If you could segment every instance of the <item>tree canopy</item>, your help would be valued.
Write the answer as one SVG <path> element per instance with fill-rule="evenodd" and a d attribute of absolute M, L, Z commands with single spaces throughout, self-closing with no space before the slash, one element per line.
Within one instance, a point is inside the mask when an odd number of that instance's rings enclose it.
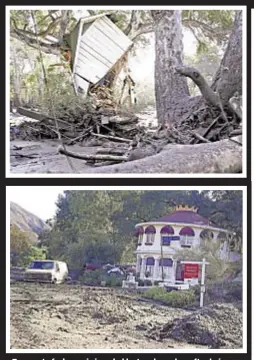
<path fill-rule="evenodd" d="M 235 248 L 241 247 L 242 220 L 242 191 L 176 191 L 118 190 L 75 191 L 69 190 L 58 198 L 56 216 L 52 221 L 52 229 L 40 236 L 41 245 L 47 247 L 49 256 L 63 259 L 73 266 L 79 267 L 86 262 L 98 262 L 98 263 L 135 261 L 134 252 L 138 241 L 134 236 L 135 225 L 139 222 L 143 222 L 158 218 L 174 211 L 176 205 L 185 204 L 198 206 L 200 214 L 211 219 L 219 226 L 237 233 Z"/>

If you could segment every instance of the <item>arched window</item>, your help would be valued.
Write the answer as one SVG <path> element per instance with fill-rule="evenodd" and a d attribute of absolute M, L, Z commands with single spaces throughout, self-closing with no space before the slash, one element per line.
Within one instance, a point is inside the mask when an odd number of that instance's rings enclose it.
<path fill-rule="evenodd" d="M 190 227 L 185 227 L 181 229 L 179 233 L 180 237 L 180 241 L 181 247 L 190 247 L 192 246 L 195 235 L 195 234 L 194 230 Z"/>
<path fill-rule="evenodd" d="M 171 241 L 172 235 L 174 235 L 174 229 L 170 226 L 167 225 L 167 226 L 162 227 L 160 232 L 161 234 L 161 245 L 168 246 L 170 245 Z"/>
<path fill-rule="evenodd" d="M 223 251 L 224 249 L 225 244 L 227 243 L 228 239 L 227 233 L 223 232 L 220 232 L 217 237 L 217 242 L 219 242 L 220 246 L 220 250 Z"/>
<path fill-rule="evenodd" d="M 135 235 L 138 239 L 138 245 L 142 245 L 143 239 L 144 230 L 143 227 L 139 226 L 140 227 L 137 227 L 135 231 Z"/>
<path fill-rule="evenodd" d="M 204 229 L 200 234 L 200 238 L 203 240 L 208 240 L 208 241 L 213 239 L 214 237 L 214 235 L 212 231 L 207 229 Z"/>
<path fill-rule="evenodd" d="M 159 266 L 162 266 L 165 267 L 163 266 L 167 267 L 165 266 L 172 267 L 173 265 L 173 260 L 170 258 L 162 258 L 164 259 L 160 259 Z"/>
<path fill-rule="evenodd" d="M 146 241 L 145 245 L 152 245 L 154 242 L 156 230 L 154 226 L 150 225 L 152 226 L 148 226 L 145 231 L 146 237 Z"/>
<path fill-rule="evenodd" d="M 155 261 L 153 257 L 148 257 L 146 260 L 146 266 L 145 277 L 148 278 L 153 276 L 154 268 Z"/>

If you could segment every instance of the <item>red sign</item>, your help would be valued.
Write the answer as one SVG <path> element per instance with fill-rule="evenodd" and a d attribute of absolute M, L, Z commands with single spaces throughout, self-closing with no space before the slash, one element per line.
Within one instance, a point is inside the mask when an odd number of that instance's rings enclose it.
<path fill-rule="evenodd" d="M 199 276 L 199 265 L 197 264 L 184 264 L 184 277 L 185 279 L 198 278 Z"/>

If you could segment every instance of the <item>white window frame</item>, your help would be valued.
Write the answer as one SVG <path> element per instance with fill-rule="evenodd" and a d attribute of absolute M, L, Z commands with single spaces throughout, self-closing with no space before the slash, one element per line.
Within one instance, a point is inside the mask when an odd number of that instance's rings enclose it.
<path fill-rule="evenodd" d="M 142 245 L 143 241 L 143 233 L 140 233 L 138 237 L 138 245 Z"/>
<path fill-rule="evenodd" d="M 195 236 L 185 235 L 181 235 L 180 238 L 180 245 L 188 246 L 192 247 L 193 245 L 193 241 L 194 243 Z"/>
<path fill-rule="evenodd" d="M 153 244 L 155 239 L 155 233 L 147 233 L 146 236 L 146 244 Z"/>

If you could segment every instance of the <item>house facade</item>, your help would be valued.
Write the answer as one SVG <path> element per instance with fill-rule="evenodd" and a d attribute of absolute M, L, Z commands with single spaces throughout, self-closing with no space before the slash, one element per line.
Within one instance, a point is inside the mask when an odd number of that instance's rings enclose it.
<path fill-rule="evenodd" d="M 181 249 L 192 249 L 199 246 L 206 239 L 210 241 L 220 242 L 220 247 L 219 252 L 221 258 L 227 259 L 229 251 L 226 239 L 233 235 L 229 231 L 219 228 L 212 222 L 198 213 L 198 208 L 180 205 L 176 207 L 176 211 L 159 219 L 143 223 L 138 223 L 135 227 L 135 236 L 138 237 L 138 245 L 136 251 L 136 273 L 140 273 L 140 279 L 144 280 L 159 281 L 164 280 L 165 282 L 174 283 L 178 281 L 186 281 L 184 274 L 184 265 L 182 265 L 176 255 Z M 187 282 L 191 282 L 189 275 Z"/>

